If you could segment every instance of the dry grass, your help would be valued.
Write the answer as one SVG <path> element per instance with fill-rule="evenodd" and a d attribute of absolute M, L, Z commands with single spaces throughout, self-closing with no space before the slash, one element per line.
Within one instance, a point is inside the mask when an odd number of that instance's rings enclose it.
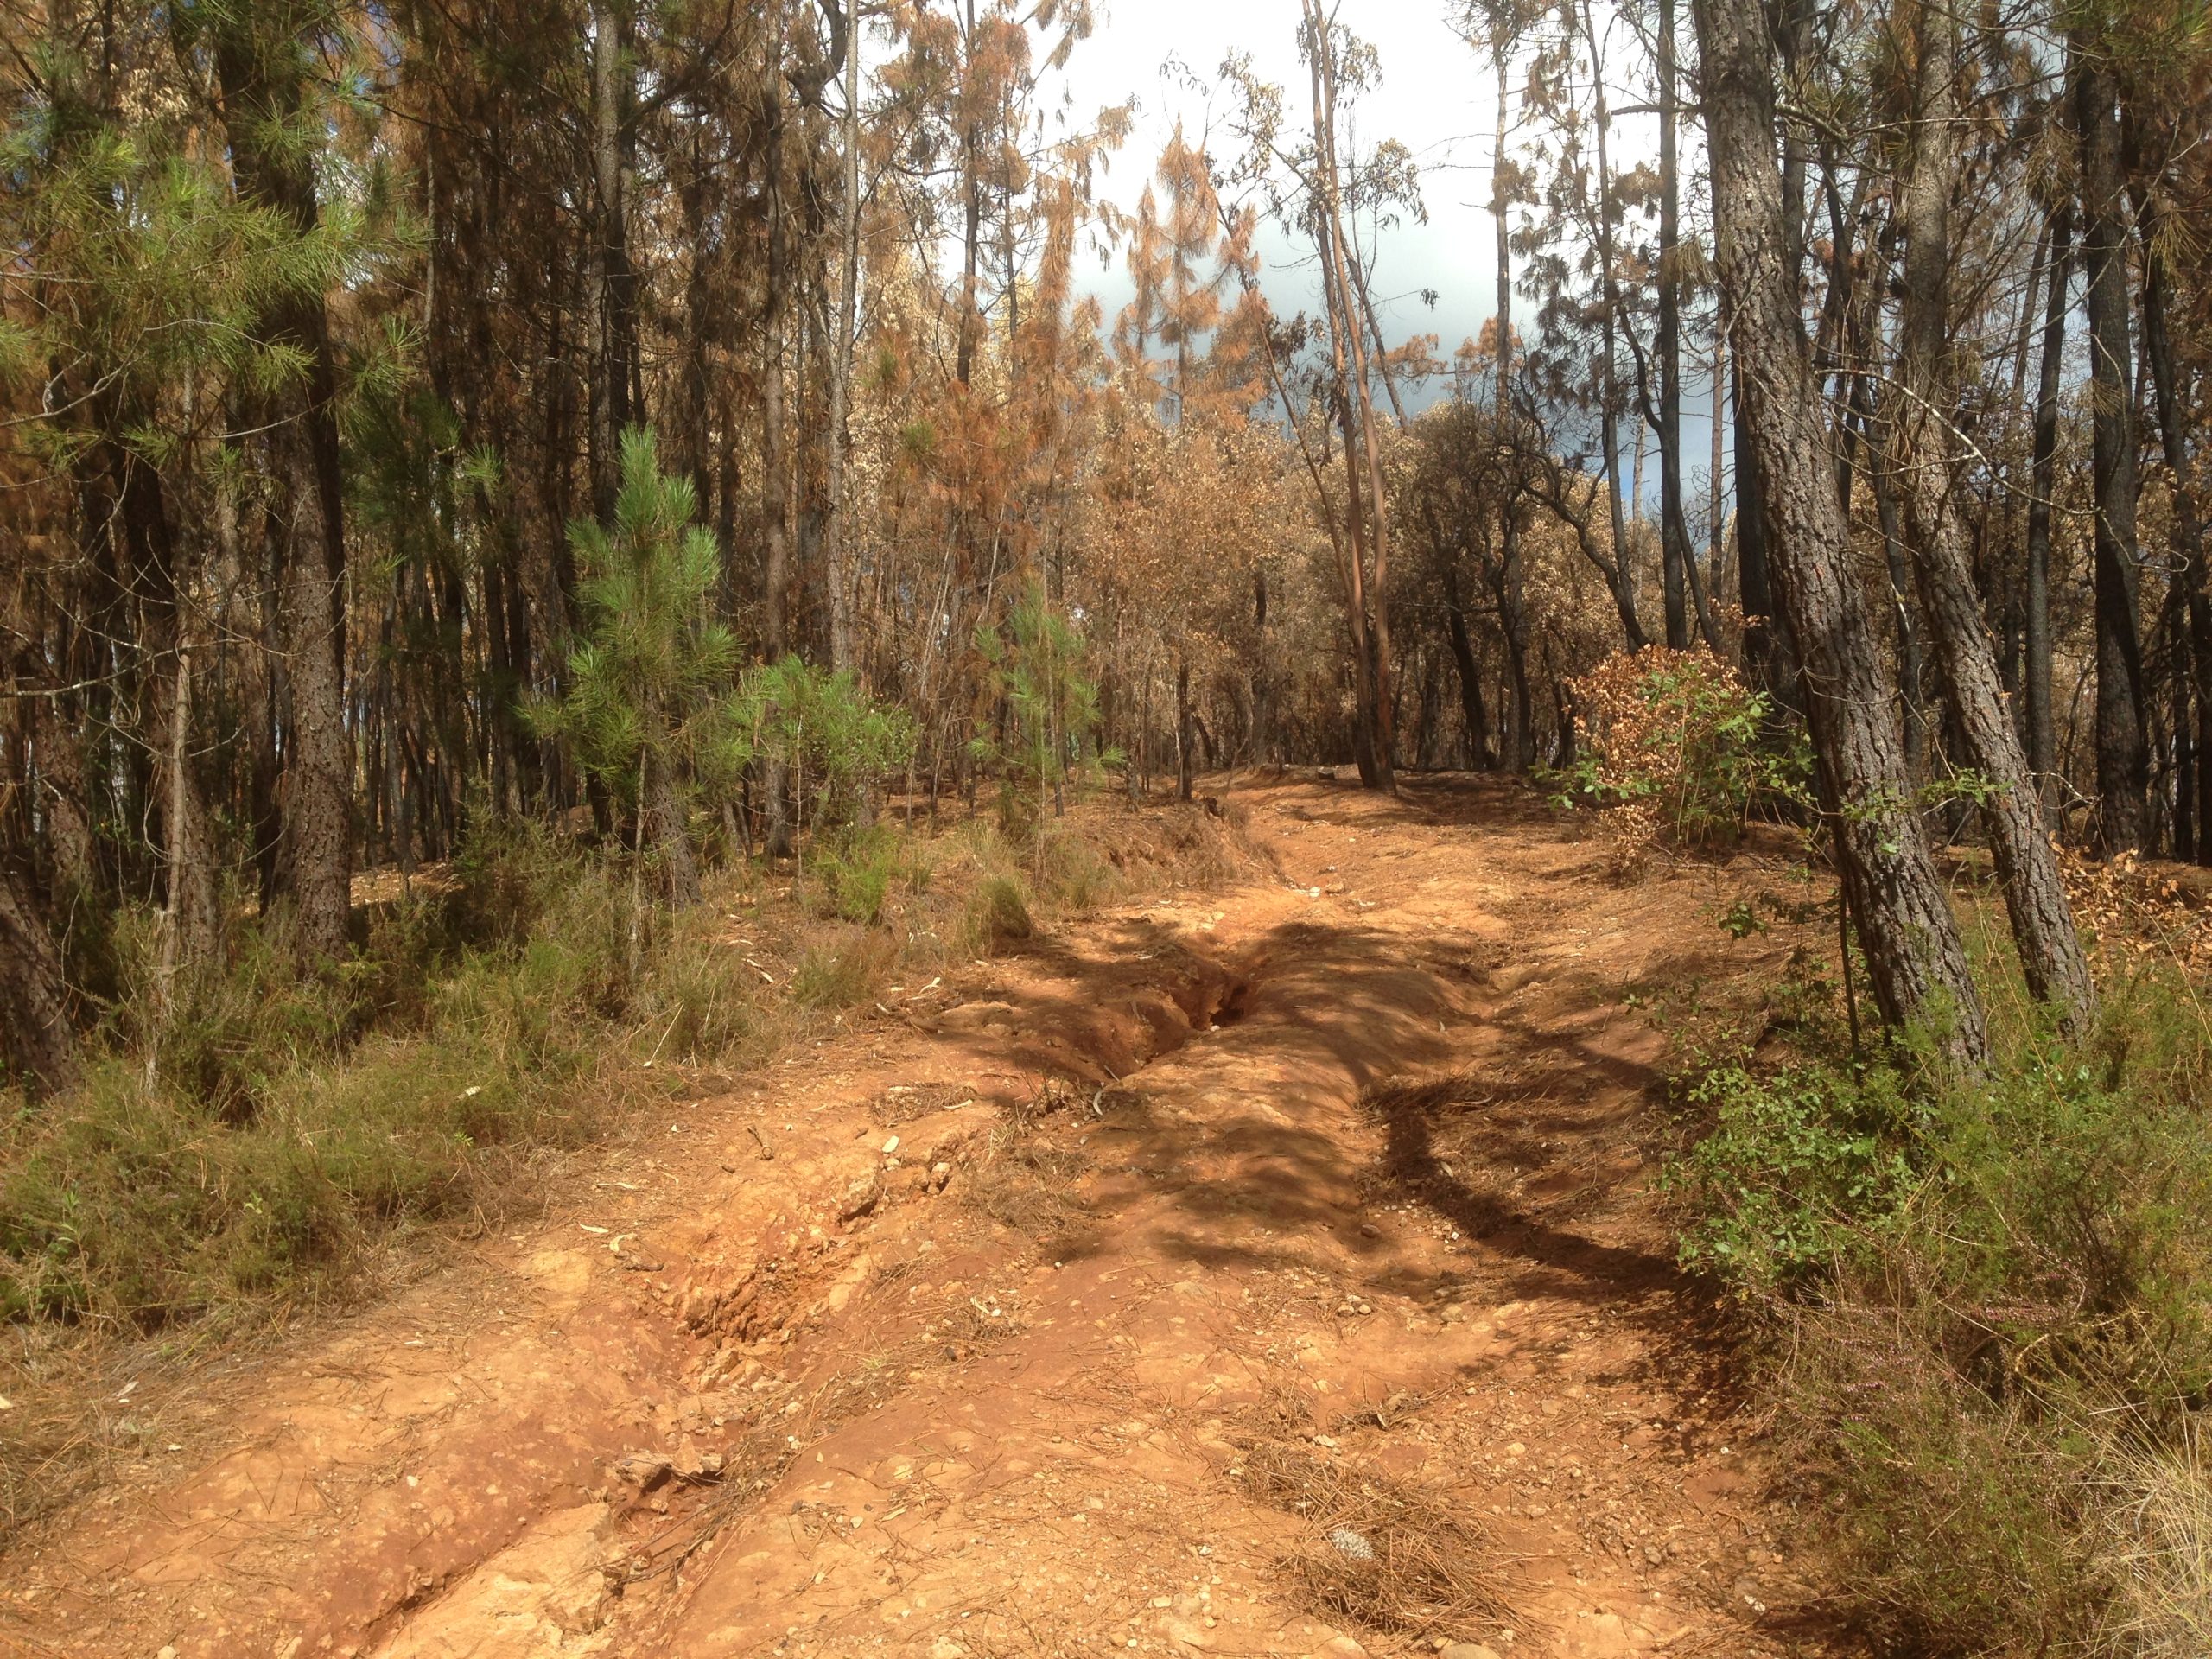
<path fill-rule="evenodd" d="M 966 1174 L 960 1189 L 968 1205 L 1011 1230 L 1038 1240 L 1066 1232 L 1088 1213 L 1077 1191 L 1092 1160 L 1085 1151 L 1023 1140 L 1005 1125 L 997 1129 Z"/>
<path fill-rule="evenodd" d="M 2102 1501 L 2094 1512 L 2102 1531 L 2093 1545 L 2097 1567 L 2116 1591 L 2101 1633 L 2101 1651 L 2133 1659 L 2197 1659 L 2212 1651 L 2212 1465 L 2208 1465 L 2202 1425 L 2192 1421 L 2173 1446 L 2149 1446 L 2130 1441 L 2113 1443 L 2101 1460 Z"/>
<path fill-rule="evenodd" d="M 1441 1495 L 1381 1471 L 1322 1455 L 1298 1442 L 1267 1439 L 1247 1446 L 1241 1459 L 1241 1484 L 1252 1498 L 1308 1523 L 1310 1538 L 1279 1567 L 1312 1611 L 1375 1630 L 1427 1639 L 1476 1640 L 1508 1615 L 1497 1552 L 1487 1532 Z"/>

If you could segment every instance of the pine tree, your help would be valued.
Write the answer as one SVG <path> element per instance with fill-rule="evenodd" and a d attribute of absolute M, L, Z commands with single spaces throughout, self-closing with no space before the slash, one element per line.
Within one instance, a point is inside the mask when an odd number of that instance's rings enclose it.
<path fill-rule="evenodd" d="M 711 534 L 692 522 L 696 501 L 690 480 L 662 474 L 652 432 L 632 427 L 621 438 L 621 478 L 610 525 L 580 518 L 569 531 L 579 564 L 582 636 L 569 655 L 568 690 L 537 710 L 540 729 L 570 741 L 585 767 L 628 794 L 636 804 L 638 849 L 652 840 L 667 898 L 678 907 L 699 902 L 700 882 L 688 828 L 690 795 L 698 783 L 732 780 L 750 756 L 750 738 L 734 683 L 738 649 L 732 632 L 710 615 L 721 576 L 721 556 Z"/>

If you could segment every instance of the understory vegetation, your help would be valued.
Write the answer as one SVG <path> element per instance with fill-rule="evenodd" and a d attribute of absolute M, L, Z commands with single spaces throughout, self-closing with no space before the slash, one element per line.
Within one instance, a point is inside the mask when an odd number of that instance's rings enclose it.
<path fill-rule="evenodd" d="M 1837 963 L 1834 905 L 1764 892 L 1739 898 L 1717 920 L 1738 938 L 1787 921 L 1806 928 L 1784 975 L 1751 1007 L 1701 1010 L 1680 1033 L 1688 1057 L 1676 1080 L 1685 1138 L 1666 1175 L 1682 1216 L 1681 1261 L 1721 1285 L 1748 1316 L 1790 1475 L 1808 1489 L 1809 1543 L 1828 1551 L 1847 1606 L 1887 1651 L 1966 1655 L 2088 1654 L 2179 1659 L 2212 1645 L 2212 1471 L 2205 1451 L 2212 1365 L 2212 1015 L 2195 976 L 2212 917 L 2174 884 L 2120 861 L 2072 868 L 2074 905 L 2091 934 L 2101 1001 L 2095 1023 L 2068 1035 L 2020 990 L 1996 894 L 1968 863 L 1956 894 L 1992 1007 L 1993 1063 L 1970 1076 L 1947 1066 L 1932 1033 L 1863 1034 L 1850 1018 L 1847 980 L 1865 973 L 1856 949 Z M 1692 845 L 1703 839 L 1681 813 L 1643 805 L 1710 798 L 1727 779 L 1765 773 L 1755 728 L 1715 725 L 1705 700 L 1681 696 L 1679 667 L 1655 660 L 1610 695 L 1634 716 L 1588 732 L 1586 776 L 1605 777 L 1622 838 Z M 1808 832 L 1805 859 L 1823 864 L 1824 837 Z M 1765 798 L 1785 812 L 1802 794 L 1787 788 Z"/>
<path fill-rule="evenodd" d="M 83 1427 L 73 1408 L 35 1421 L 41 1376 L 67 1376 L 119 1343 L 147 1357 L 189 1353 L 350 1293 L 391 1257 L 388 1245 L 429 1225 L 471 1233 L 554 1196 L 565 1153 L 626 1130 L 644 1108 L 710 1093 L 804 1036 L 877 1015 L 878 1001 L 1113 898 L 1166 884 L 1215 882 L 1241 866 L 1232 832 L 1196 806 L 1132 809 L 1103 799 L 1012 840 L 985 814 L 931 828 L 896 816 L 822 832 L 798 874 L 735 857 L 704 875 L 704 903 L 673 912 L 641 897 L 628 858 L 547 830 L 488 831 L 455 858 L 368 904 L 365 939 L 342 971 L 310 978 L 292 971 L 283 919 L 234 915 L 219 963 L 175 978 L 157 1020 L 156 918 L 129 908 L 84 920 L 74 959 L 105 1009 L 76 1090 L 34 1103 L 18 1095 L 0 1119 L 0 1319 L 16 1406 L 0 1465 L 0 1521 L 22 1520 L 67 1489 L 48 1462 Z"/>

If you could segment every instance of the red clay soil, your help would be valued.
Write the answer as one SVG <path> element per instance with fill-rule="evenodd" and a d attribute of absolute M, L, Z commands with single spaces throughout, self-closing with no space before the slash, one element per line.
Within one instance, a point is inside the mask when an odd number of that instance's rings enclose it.
<path fill-rule="evenodd" d="M 1771 944 L 1731 944 L 1711 918 L 1729 871 L 1675 871 L 1626 888 L 1605 880 L 1602 852 L 1516 788 L 1417 781 L 1395 800 L 1314 782 L 1237 788 L 1262 872 L 1236 888 L 1109 910 L 1027 951 L 889 998 L 899 1014 L 671 1117 L 664 1133 L 609 1155 L 581 1212 L 480 1242 L 461 1262 L 229 1384 L 221 1445 L 147 1463 L 0 1569 L 0 1654 L 471 1659 L 558 1656 L 1071 1655 L 1807 1655 L 1831 1653 L 1811 1587 L 1794 1579 L 1706 1299 L 1678 1274 L 1652 1179 L 1661 1039 L 1623 988 L 1752 970 Z"/>

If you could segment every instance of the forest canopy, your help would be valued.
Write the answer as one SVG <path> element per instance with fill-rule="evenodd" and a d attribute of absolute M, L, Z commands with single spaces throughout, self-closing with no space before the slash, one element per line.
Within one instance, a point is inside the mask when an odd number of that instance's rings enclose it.
<path fill-rule="evenodd" d="M 1020 782 L 1114 774 L 1132 791 L 1239 766 L 1349 763 L 1376 789 L 1408 767 L 1571 772 L 1599 713 L 1581 688 L 1624 651 L 1710 652 L 1740 675 L 1770 747 L 1809 736 L 1811 773 L 1777 809 L 1826 825 L 1881 1015 L 1907 1024 L 1941 1002 L 1965 1063 L 1984 1052 L 1976 992 L 1931 875 L 1930 836 L 1987 839 L 2031 988 L 2070 1020 L 2093 1000 L 2051 845 L 2212 860 L 2212 598 L 2204 587 L 2199 455 L 2212 311 L 2193 238 L 2207 207 L 2204 23 L 2189 9 L 2001 6 L 1964 17 L 1904 1 L 1834 10 L 1471 0 L 1446 9 L 1487 96 L 1494 315 L 1475 340 L 1393 334 L 1375 293 L 1396 227 L 1424 213 L 1421 168 L 1387 131 L 1386 65 L 1341 12 L 1284 7 L 1306 79 L 1281 86 L 1232 54 L 1202 128 L 1178 124 L 1128 212 L 1099 192 L 1134 109 L 1065 110 L 1064 71 L 1098 25 L 1089 2 L 411 6 L 282 0 L 100 7 L 9 4 L 0 311 L 0 938 L 11 1077 L 60 1087 L 96 1016 L 99 988 L 71 967 L 73 917 L 148 915 L 165 976 L 223 957 L 239 915 L 280 917 L 302 967 L 348 957 L 357 877 L 451 859 L 490 827 L 556 823 L 636 858 L 666 899 L 695 899 L 699 859 L 803 852 L 808 765 L 843 771 L 837 819 Z M 1046 721 L 1004 647 L 1022 631 L 1065 648 Z M 826 696 L 863 760 L 809 744 L 798 709 Z M 1131 296 L 1109 316 L 1076 273 L 1104 246 Z M 1712 444 L 1685 453 L 1686 405 Z"/>

